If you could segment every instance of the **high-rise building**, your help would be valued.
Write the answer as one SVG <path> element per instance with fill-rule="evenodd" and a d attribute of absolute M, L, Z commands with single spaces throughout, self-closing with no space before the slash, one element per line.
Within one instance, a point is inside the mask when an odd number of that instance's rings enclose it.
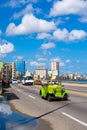
<path fill-rule="evenodd" d="M 52 60 L 51 65 L 52 77 L 52 79 L 57 79 L 59 75 L 59 62 L 53 61 Z"/>
<path fill-rule="evenodd" d="M 52 63 L 51 61 L 51 70 L 54 71 L 59 70 L 59 62 L 57 62 L 53 61 Z"/>
<path fill-rule="evenodd" d="M 47 69 L 43 68 L 37 68 L 36 71 L 36 75 L 42 79 L 46 79 L 47 77 Z"/>
<path fill-rule="evenodd" d="M 0 79 L 4 78 L 3 77 L 3 63 L 4 62 L 0 61 Z"/>
<path fill-rule="evenodd" d="M 11 79 L 15 78 L 15 63 L 13 62 L 7 62 L 9 63 L 4 63 L 3 73 L 3 77 L 4 76 L 8 78 Z"/>
<path fill-rule="evenodd" d="M 16 77 L 16 66 L 14 62 L 12 62 L 12 79 Z"/>
<path fill-rule="evenodd" d="M 25 75 L 25 61 L 17 61 L 16 64 L 16 71 L 20 73 L 21 75 Z"/>

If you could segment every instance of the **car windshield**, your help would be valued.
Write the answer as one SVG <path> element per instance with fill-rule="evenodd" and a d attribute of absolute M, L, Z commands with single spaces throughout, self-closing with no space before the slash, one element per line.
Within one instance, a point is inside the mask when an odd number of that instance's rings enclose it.
<path fill-rule="evenodd" d="M 17 81 L 17 79 L 13 79 L 13 81 Z"/>
<path fill-rule="evenodd" d="M 24 79 L 28 80 L 33 80 L 33 77 L 29 76 Z"/>

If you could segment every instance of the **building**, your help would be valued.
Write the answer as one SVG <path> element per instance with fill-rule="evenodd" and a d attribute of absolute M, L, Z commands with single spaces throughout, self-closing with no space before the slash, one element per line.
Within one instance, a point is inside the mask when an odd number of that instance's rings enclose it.
<path fill-rule="evenodd" d="M 4 62 L 0 61 L 0 68 L 3 68 L 3 63 Z"/>
<path fill-rule="evenodd" d="M 0 61 L 0 79 L 4 78 L 3 77 L 3 63 L 4 62 Z"/>
<path fill-rule="evenodd" d="M 59 62 L 52 61 L 51 64 L 51 70 L 54 71 L 58 70 L 59 72 Z"/>
<path fill-rule="evenodd" d="M 16 77 L 16 66 L 14 62 L 10 63 L 12 64 L 12 79 Z"/>
<path fill-rule="evenodd" d="M 70 80 L 74 79 L 74 74 L 70 73 L 72 74 L 68 74 L 68 76 Z"/>
<path fill-rule="evenodd" d="M 51 79 L 52 77 L 52 71 L 49 70 L 48 73 L 48 79 Z"/>
<path fill-rule="evenodd" d="M 17 61 L 16 64 L 16 71 L 20 73 L 21 76 L 25 75 L 25 61 Z"/>
<path fill-rule="evenodd" d="M 25 73 L 25 76 L 32 76 L 32 73 L 31 72 L 27 70 Z"/>
<path fill-rule="evenodd" d="M 36 71 L 36 76 L 37 74 L 38 78 L 43 79 L 47 79 L 48 75 L 47 73 L 47 69 L 45 68 L 37 68 Z"/>
<path fill-rule="evenodd" d="M 59 62 L 53 61 L 52 60 L 51 65 L 52 77 L 52 79 L 57 79 L 59 75 Z"/>
<path fill-rule="evenodd" d="M 15 63 L 14 62 L 10 62 L 8 63 L 4 63 L 3 73 L 3 77 L 4 76 L 8 78 L 11 79 L 15 78 Z"/>
<path fill-rule="evenodd" d="M 18 80 L 21 76 L 19 72 L 17 70 L 16 72 L 16 77 Z"/>

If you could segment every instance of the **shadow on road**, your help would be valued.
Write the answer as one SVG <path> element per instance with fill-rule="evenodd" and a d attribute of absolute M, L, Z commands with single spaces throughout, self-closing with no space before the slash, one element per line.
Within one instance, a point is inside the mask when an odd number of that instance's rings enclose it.
<path fill-rule="evenodd" d="M 67 106 L 71 104 L 69 103 L 66 104 L 62 106 L 52 110 L 48 112 L 37 117 L 35 118 L 38 119 L 45 116 L 54 112 Z"/>
<path fill-rule="evenodd" d="M 4 90 L 4 97 L 8 100 L 12 100 L 19 99 L 19 97 L 15 94 L 11 92 L 7 91 L 9 90 Z"/>
<path fill-rule="evenodd" d="M 75 104 L 83 103 L 87 103 L 87 102 L 71 102 L 73 103 L 68 103 L 62 106 L 52 110 L 39 116 L 35 118 L 38 119 L 39 119 L 45 116 L 57 111 L 58 110 L 59 110 L 70 105 Z"/>

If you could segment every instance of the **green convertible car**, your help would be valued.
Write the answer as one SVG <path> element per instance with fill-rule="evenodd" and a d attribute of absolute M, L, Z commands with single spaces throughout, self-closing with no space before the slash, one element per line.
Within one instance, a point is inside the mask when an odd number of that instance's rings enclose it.
<path fill-rule="evenodd" d="M 46 84 L 42 85 L 42 86 L 40 90 L 40 94 L 42 98 L 48 99 L 48 101 L 52 101 L 50 100 L 55 99 L 61 98 L 65 100 L 68 100 L 69 92 L 70 91 L 65 90 L 62 86 L 61 84 Z"/>

